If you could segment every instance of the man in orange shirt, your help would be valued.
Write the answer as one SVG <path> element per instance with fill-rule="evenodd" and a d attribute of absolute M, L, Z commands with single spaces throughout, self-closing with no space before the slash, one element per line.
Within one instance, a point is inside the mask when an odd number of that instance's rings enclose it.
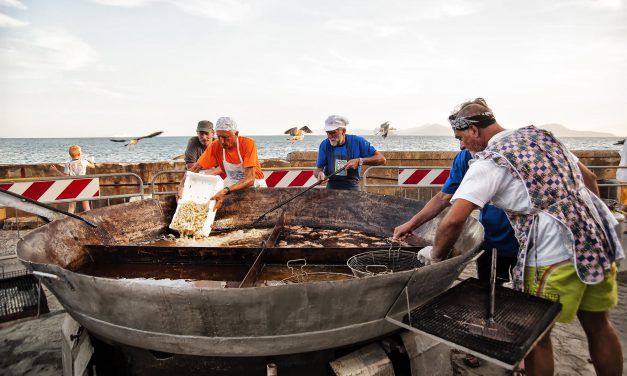
<path fill-rule="evenodd" d="M 267 187 L 258 157 L 255 141 L 250 138 L 239 136 L 236 122 L 229 117 L 222 117 L 217 120 L 215 128 L 217 139 L 210 144 L 196 163 L 204 169 L 211 169 L 209 174 L 218 174 L 225 173 L 227 176 L 225 180 L 225 188 L 211 198 L 216 201 L 216 210 L 220 207 L 226 195 L 233 192 L 251 187 Z"/>

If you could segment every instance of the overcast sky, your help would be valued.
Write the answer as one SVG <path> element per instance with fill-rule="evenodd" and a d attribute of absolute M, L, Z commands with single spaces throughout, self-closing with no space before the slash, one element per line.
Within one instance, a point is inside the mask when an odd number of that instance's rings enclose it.
<path fill-rule="evenodd" d="M 278 134 L 295 125 L 321 129 L 328 114 L 342 114 L 350 120 L 349 127 L 370 129 L 387 120 L 397 128 L 408 128 L 430 123 L 444 124 L 455 104 L 482 95 L 492 107 L 499 122 L 507 129 L 532 124 L 560 123 L 572 129 L 602 131 L 627 137 L 627 5 L 621 0 L 432 1 L 162 0 L 0 0 L 0 137 L 88 137 L 141 135 L 162 129 L 168 136 L 193 135 L 197 120 L 231 116 L 238 122 L 242 134 Z"/>

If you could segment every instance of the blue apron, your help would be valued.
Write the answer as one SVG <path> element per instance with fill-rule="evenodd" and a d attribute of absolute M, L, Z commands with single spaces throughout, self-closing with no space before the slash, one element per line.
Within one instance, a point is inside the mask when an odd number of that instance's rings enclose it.
<path fill-rule="evenodd" d="M 330 177 L 327 186 L 328 189 L 349 190 L 360 191 L 359 176 L 359 171 L 352 169 L 343 171 L 334 176 Z M 324 171 L 327 176 L 346 165 L 347 161 L 351 159 L 351 151 L 349 139 L 350 135 L 347 135 L 345 140 L 346 150 L 346 154 L 336 154 L 336 150 L 341 147 L 335 147 L 328 143 L 326 148 L 327 162 Z"/>

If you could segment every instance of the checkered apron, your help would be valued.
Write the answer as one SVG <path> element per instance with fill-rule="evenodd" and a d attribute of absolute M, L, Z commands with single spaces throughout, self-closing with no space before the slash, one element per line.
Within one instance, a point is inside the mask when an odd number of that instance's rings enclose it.
<path fill-rule="evenodd" d="M 587 284 L 596 284 L 603 280 L 605 271 L 610 269 L 614 256 L 614 251 L 604 227 L 607 223 L 598 213 L 595 208 L 590 208 L 580 194 L 580 189 L 585 189 L 580 170 L 568 151 L 550 132 L 530 126 L 520 129 L 498 140 L 476 155 L 477 158 L 492 160 L 499 166 L 505 167 L 516 178 L 522 180 L 528 193 L 532 210 L 531 213 L 520 213 L 505 209 L 520 244 L 517 264 L 513 271 L 513 283 L 515 290 L 524 291 L 524 270 L 528 248 L 536 244 L 533 234 L 537 234 L 537 220 L 539 212 L 544 212 L 560 222 L 571 235 L 574 266 L 580 279 Z"/>

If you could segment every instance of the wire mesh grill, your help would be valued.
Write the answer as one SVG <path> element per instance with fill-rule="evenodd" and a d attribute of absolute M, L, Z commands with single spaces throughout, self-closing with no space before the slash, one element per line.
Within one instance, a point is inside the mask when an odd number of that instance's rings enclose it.
<path fill-rule="evenodd" d="M 503 287 L 497 285 L 495 295 L 495 322 L 507 331 L 507 341 L 498 340 L 473 333 L 472 321 L 488 318 L 489 286 L 472 277 L 464 281 L 422 306 L 411 311 L 409 317 L 405 316 L 404 321 L 414 328 L 476 352 L 490 359 L 495 359 L 510 365 L 516 365 L 526 354 L 539 337 L 555 319 L 561 310 L 560 303 Z"/>
<path fill-rule="evenodd" d="M 418 259 L 417 253 L 398 249 L 390 250 L 375 250 L 362 253 L 355 255 L 348 259 L 347 265 L 356 277 L 365 277 L 380 274 L 391 273 L 415 269 L 424 266 Z"/>
<path fill-rule="evenodd" d="M 34 315 L 38 313 L 47 313 L 49 310 L 46 297 L 37 279 L 31 274 L 24 270 L 15 272 L 3 273 L 0 283 L 0 323 Z"/>

